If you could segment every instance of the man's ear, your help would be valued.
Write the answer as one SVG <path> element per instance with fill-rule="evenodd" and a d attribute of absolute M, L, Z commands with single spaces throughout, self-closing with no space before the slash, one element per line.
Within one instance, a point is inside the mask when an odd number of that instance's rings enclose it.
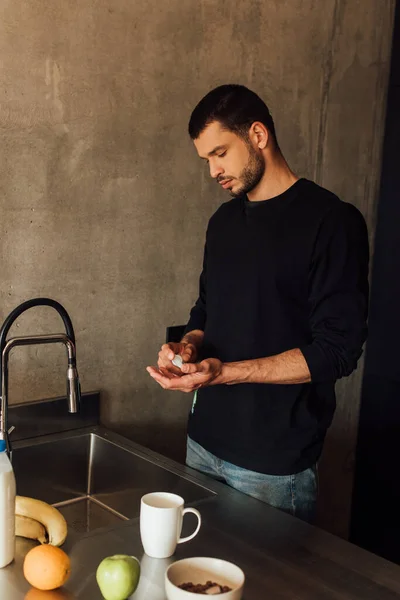
<path fill-rule="evenodd" d="M 268 130 L 263 123 L 259 122 L 254 122 L 250 128 L 249 132 L 249 136 L 252 143 L 260 149 L 264 149 L 267 147 L 269 139 L 269 134 Z"/>

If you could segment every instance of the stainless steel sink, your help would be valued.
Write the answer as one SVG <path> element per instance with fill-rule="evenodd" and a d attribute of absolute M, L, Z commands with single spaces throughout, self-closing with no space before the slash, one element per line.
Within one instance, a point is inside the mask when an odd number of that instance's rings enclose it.
<path fill-rule="evenodd" d="M 59 508 L 66 518 L 69 529 L 81 534 L 101 528 L 114 526 L 119 523 L 139 516 L 141 496 L 152 491 L 166 491 L 178 494 L 189 504 L 214 495 L 212 491 L 152 462 L 151 455 L 145 456 L 134 450 L 134 445 L 120 436 L 97 433 L 84 433 L 80 434 L 75 433 L 68 435 L 63 434 L 61 439 L 41 440 L 23 443 L 22 447 L 14 446 L 13 463 L 17 484 L 17 494 L 25 496 L 29 496 L 43 500 Z M 114 441 L 105 438 L 114 437 Z"/>

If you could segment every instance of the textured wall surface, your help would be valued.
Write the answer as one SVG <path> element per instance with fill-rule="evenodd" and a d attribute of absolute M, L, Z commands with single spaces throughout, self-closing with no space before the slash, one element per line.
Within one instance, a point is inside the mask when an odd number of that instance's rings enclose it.
<path fill-rule="evenodd" d="M 187 136 L 187 122 L 194 104 L 211 88 L 221 83 L 240 82 L 250 86 L 267 101 L 275 118 L 281 147 L 293 169 L 300 175 L 313 178 L 360 207 L 368 221 L 372 239 L 384 117 L 394 0 L 289 0 L 241 0 L 134 0 L 65 0 L 62 4 L 35 0 L 0 0 L 0 184 L 1 320 L 20 302 L 35 296 L 49 296 L 61 302 L 70 313 L 76 332 L 80 374 L 83 390 L 100 389 L 103 397 L 102 414 L 106 423 L 141 442 L 182 460 L 186 418 L 190 401 L 187 396 L 162 392 L 146 374 L 145 366 L 154 362 L 167 325 L 184 323 L 196 295 L 205 229 L 209 216 L 226 196 L 210 181 Z M 321 524 L 346 536 L 359 401 L 360 371 L 338 386 L 338 409 L 321 466 Z M 64 394 L 65 349 L 56 346 L 15 349 L 10 363 L 10 401 L 18 402 Z M 28 311 L 13 328 L 12 334 L 59 331 L 62 324 L 49 308 Z"/>

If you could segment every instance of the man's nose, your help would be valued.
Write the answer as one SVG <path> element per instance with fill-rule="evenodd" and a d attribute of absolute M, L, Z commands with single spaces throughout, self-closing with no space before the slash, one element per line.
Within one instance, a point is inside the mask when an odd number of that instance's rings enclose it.
<path fill-rule="evenodd" d="M 218 178 L 224 171 L 222 167 L 216 163 L 210 160 L 210 174 L 212 178 Z"/>

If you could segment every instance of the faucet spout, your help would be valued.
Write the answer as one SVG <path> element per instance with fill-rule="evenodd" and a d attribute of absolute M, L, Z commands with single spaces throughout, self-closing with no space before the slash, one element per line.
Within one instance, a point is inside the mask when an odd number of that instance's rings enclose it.
<path fill-rule="evenodd" d="M 81 392 L 80 387 L 80 383 L 78 373 L 76 367 L 69 366 L 67 372 L 67 389 L 68 411 L 70 413 L 76 413 L 79 409 Z"/>
<path fill-rule="evenodd" d="M 75 414 L 79 409 L 81 392 L 79 378 L 76 366 L 76 359 L 75 336 L 70 317 L 63 306 L 54 300 L 46 298 L 37 298 L 25 302 L 14 309 L 5 320 L 0 330 L 0 358 L 1 362 L 0 375 L 1 402 L 0 407 L 0 438 L 6 441 L 7 452 L 11 456 L 11 446 L 8 434 L 8 360 L 11 349 L 16 346 L 26 345 L 57 343 L 62 343 L 66 346 L 68 358 L 67 379 L 67 389 L 68 411 Z M 43 305 L 51 306 L 58 311 L 63 320 L 66 332 L 65 334 L 55 334 L 17 337 L 6 340 L 8 331 L 16 319 L 29 308 Z"/>

